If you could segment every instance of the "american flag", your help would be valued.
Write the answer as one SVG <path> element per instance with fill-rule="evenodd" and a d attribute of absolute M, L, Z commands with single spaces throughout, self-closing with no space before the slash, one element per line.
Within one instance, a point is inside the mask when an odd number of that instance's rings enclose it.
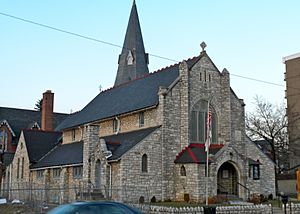
<path fill-rule="evenodd" d="M 209 105 L 209 101 L 208 103 L 208 110 L 207 115 L 206 128 L 207 132 L 206 136 L 205 151 L 207 152 L 209 149 L 210 143 L 212 136 L 211 126 L 212 122 L 212 112 Z"/>

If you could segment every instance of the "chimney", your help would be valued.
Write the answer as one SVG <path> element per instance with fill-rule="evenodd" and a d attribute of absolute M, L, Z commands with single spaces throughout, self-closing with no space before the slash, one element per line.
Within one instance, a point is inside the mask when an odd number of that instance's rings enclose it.
<path fill-rule="evenodd" d="M 54 97 L 54 93 L 51 92 L 51 90 L 47 90 L 44 94 L 43 92 L 42 109 L 42 116 L 41 120 L 42 122 L 41 129 L 45 131 L 52 131 L 53 129 L 53 111 Z"/>

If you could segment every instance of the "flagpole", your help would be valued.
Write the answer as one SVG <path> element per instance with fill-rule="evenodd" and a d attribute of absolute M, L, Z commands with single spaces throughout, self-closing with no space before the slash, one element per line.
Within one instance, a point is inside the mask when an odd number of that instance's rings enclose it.
<path fill-rule="evenodd" d="M 208 124 L 209 118 L 209 102 L 208 100 L 207 116 L 206 126 L 207 130 L 206 137 L 207 138 L 206 141 L 205 150 L 206 148 L 206 207 L 208 204 L 208 172 L 209 174 L 208 165 L 209 167 L 208 163 L 209 149 L 210 142 L 208 141 L 210 140 L 209 133 L 209 128 Z"/>
<path fill-rule="evenodd" d="M 207 155 L 206 160 L 206 205 L 208 205 L 208 171 L 209 173 L 208 168 L 208 162 L 209 150 L 209 146 L 207 146 L 207 149 L 206 154 L 207 152 L 206 157 Z M 209 140 L 208 138 L 207 140 Z"/>

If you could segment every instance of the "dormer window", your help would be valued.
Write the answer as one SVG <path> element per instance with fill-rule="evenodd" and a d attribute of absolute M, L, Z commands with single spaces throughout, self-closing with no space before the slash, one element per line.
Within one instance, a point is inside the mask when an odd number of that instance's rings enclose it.
<path fill-rule="evenodd" d="M 32 130 L 39 130 L 40 128 L 38 124 L 38 123 L 35 122 L 31 127 Z"/>
<path fill-rule="evenodd" d="M 127 61 L 127 65 L 133 65 L 133 61 L 134 61 L 133 55 L 130 49 L 128 52 L 127 59 L 126 57 Z"/>

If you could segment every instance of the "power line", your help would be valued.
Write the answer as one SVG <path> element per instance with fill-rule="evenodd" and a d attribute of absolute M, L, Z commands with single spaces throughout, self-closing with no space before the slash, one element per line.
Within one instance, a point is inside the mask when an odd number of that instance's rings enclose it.
<path fill-rule="evenodd" d="M 92 41 L 108 45 L 119 48 L 123 49 L 127 49 L 126 47 L 102 40 L 97 39 L 87 36 L 82 35 L 77 33 L 75 33 L 65 30 L 47 25 L 36 22 L 26 19 L 18 17 L 8 14 L 0 12 L 0 16 L 1 15 L 11 18 L 28 23 L 35 25 L 53 30 L 70 35 L 78 37 Z M 229 73 L 233 76 L 250 80 L 263 83 L 272 85 L 276 86 L 285 87 L 284 85 L 279 84 L 266 81 L 253 78 L 235 74 L 231 73 Z M 165 57 L 154 54 L 149 54 L 150 56 L 166 60 L 178 63 L 180 61 Z M 296 89 L 300 90 L 300 88 L 293 88 Z"/>
<path fill-rule="evenodd" d="M 26 19 L 18 17 L 4 13 L 0 12 L 0 16 L 1 15 L 15 19 L 21 21 L 36 25 L 42 27 L 46 28 L 60 32 L 65 33 L 70 35 L 75 36 L 89 40 L 116 47 L 123 49 L 128 49 L 125 47 L 109 42 L 101 40 L 86 36 L 76 33 L 71 32 L 66 30 L 61 29 L 47 25 L 36 22 Z M 153 54 L 148 54 L 151 56 L 162 59 L 174 62 L 179 62 L 176 60 L 161 56 Z"/>
<path fill-rule="evenodd" d="M 230 75 L 235 76 L 237 77 L 246 79 L 254 81 L 261 82 L 267 84 L 278 86 L 282 87 L 286 87 L 283 85 L 271 82 L 266 81 L 253 78 L 248 77 L 235 74 L 230 73 Z"/>

